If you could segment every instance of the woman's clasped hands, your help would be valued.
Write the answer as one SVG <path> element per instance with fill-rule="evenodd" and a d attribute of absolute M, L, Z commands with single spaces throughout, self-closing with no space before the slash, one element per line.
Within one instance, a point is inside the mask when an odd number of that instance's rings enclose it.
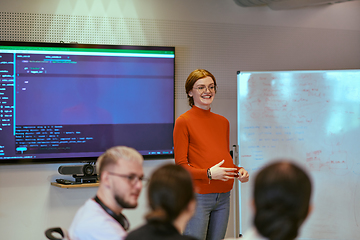
<path fill-rule="evenodd" d="M 247 171 L 243 168 L 240 168 L 239 170 L 236 168 L 231 168 L 221 167 L 224 162 L 224 160 L 223 160 L 216 164 L 210 168 L 211 175 L 211 179 L 216 180 L 228 181 L 228 180 L 237 178 L 243 183 L 248 181 L 249 179 L 249 175 Z"/>

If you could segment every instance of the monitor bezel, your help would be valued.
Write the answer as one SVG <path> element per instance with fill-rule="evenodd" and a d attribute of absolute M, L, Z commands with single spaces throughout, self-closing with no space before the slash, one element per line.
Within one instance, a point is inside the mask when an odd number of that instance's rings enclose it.
<path fill-rule="evenodd" d="M 174 64 L 173 95 L 173 127 L 175 123 L 175 46 L 161 46 L 139 45 L 124 45 L 102 44 L 84 44 L 75 42 L 67 43 L 61 42 L 57 43 L 45 42 L 37 42 L 15 41 L 0 41 L 0 46 L 29 47 L 38 47 L 61 48 L 82 48 L 103 49 L 136 50 L 149 50 L 168 51 L 172 51 L 174 54 Z M 27 164 L 53 164 L 72 163 L 76 164 L 87 163 L 96 163 L 98 156 L 93 157 L 82 157 L 60 158 L 40 158 L 18 159 L 4 159 L 0 160 L 0 165 Z M 142 155 L 145 160 L 165 160 L 174 158 L 174 152 L 168 154 Z"/>

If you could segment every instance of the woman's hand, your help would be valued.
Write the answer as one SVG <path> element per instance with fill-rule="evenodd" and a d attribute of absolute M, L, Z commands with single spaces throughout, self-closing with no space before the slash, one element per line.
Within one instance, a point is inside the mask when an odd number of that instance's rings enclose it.
<path fill-rule="evenodd" d="M 244 183 L 249 181 L 249 175 L 247 171 L 243 168 L 240 168 L 238 172 L 239 173 L 238 178 L 242 183 Z"/>
<path fill-rule="evenodd" d="M 234 179 L 236 174 L 237 168 L 229 168 L 221 167 L 221 166 L 224 162 L 224 160 L 222 160 L 222 161 L 215 165 L 210 168 L 211 175 L 211 179 L 216 180 L 228 181 L 230 179 Z"/>

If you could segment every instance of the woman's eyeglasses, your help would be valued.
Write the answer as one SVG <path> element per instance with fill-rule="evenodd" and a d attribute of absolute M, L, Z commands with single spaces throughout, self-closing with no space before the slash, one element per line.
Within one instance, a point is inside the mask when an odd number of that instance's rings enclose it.
<path fill-rule="evenodd" d="M 194 86 L 194 90 L 195 89 L 200 93 L 206 92 L 208 89 L 208 91 L 213 93 L 214 92 L 215 92 L 217 87 L 214 85 L 204 86 L 206 85 L 201 85 L 195 88 Z"/>

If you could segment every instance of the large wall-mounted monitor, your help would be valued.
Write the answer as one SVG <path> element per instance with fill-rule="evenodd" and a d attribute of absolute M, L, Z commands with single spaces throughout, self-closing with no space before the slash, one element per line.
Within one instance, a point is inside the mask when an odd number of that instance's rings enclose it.
<path fill-rule="evenodd" d="M 174 121 L 174 73 L 175 47 L 137 46 L 80 44 L 21 42 L 0 42 L 0 163 L 57 162 L 86 162 L 93 161 L 110 146 L 123 145 L 135 148 L 147 159 L 173 158 L 173 143 L 172 136 Z"/>

